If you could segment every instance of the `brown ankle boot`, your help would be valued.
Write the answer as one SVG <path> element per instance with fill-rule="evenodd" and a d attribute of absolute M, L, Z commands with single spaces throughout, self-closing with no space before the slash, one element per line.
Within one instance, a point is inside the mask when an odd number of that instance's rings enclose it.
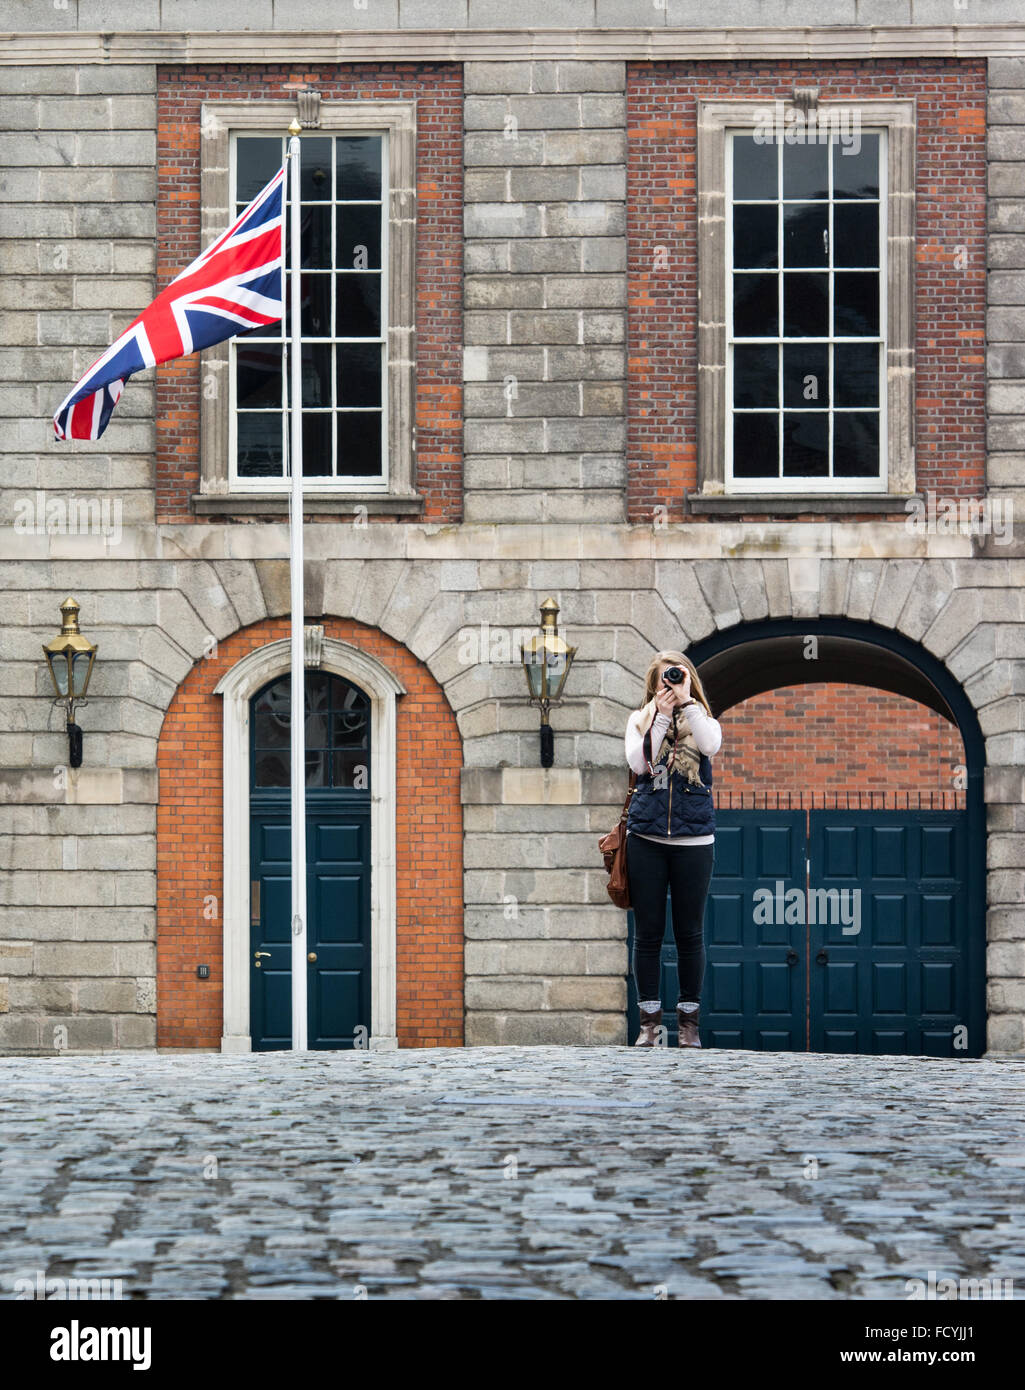
<path fill-rule="evenodd" d="M 698 1048 L 702 1046 L 699 1037 L 699 1027 L 700 1021 L 699 1010 L 686 1012 L 679 1005 L 677 1009 L 678 1027 L 678 1047 Z"/>
<path fill-rule="evenodd" d="M 640 1031 L 634 1045 L 638 1047 L 655 1047 L 660 1045 L 659 1038 L 659 1033 L 662 1023 L 662 1009 L 650 1013 L 642 1009 L 640 1013 Z"/>

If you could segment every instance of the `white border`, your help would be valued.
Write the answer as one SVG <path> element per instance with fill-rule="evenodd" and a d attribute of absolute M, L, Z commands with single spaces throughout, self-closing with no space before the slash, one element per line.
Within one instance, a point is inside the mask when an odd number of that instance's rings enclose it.
<path fill-rule="evenodd" d="M 223 1031 L 220 1051 L 227 1053 L 251 1052 L 250 1013 L 249 834 L 249 708 L 251 698 L 264 684 L 289 670 L 291 645 L 283 638 L 248 653 L 221 678 L 213 693 L 223 695 Z M 370 1048 L 396 1049 L 396 697 L 407 693 L 396 677 L 377 660 L 342 640 L 324 637 L 320 668 L 351 681 L 368 694 L 371 704 L 371 1027 Z"/>

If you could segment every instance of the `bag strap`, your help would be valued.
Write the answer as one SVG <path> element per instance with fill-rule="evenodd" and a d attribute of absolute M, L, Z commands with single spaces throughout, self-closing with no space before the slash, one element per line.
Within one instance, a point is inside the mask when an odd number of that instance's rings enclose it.
<path fill-rule="evenodd" d="M 624 824 L 628 815 L 629 804 L 635 788 L 638 777 L 636 773 L 631 770 L 628 790 L 621 815 L 619 819 L 620 824 Z"/>

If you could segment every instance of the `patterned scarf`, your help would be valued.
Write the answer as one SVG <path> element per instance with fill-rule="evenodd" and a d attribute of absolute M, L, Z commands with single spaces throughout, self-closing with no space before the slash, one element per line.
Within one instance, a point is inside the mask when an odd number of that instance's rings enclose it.
<path fill-rule="evenodd" d="M 700 754 L 696 746 L 685 714 L 678 707 L 675 721 L 671 722 L 656 754 L 652 754 L 651 728 L 658 711 L 653 699 L 642 708 L 640 722 L 645 758 L 653 766 L 664 765 L 671 776 L 674 770 L 693 785 L 704 786 L 700 776 Z"/>

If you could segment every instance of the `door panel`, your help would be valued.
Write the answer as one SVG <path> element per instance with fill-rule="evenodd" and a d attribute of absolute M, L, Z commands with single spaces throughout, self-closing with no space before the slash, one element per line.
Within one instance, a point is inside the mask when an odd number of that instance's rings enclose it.
<path fill-rule="evenodd" d="M 826 913 L 809 915 L 811 1049 L 816 1050 L 842 1034 L 853 1044 L 844 1050 L 880 1054 L 956 1056 L 953 1029 L 968 1022 L 968 920 L 966 883 L 967 835 L 964 811 L 868 811 L 816 810 L 810 811 L 810 889 L 845 892 L 846 922 L 834 900 Z"/>
<path fill-rule="evenodd" d="M 253 1050 L 277 1050 L 291 1047 L 291 946 L 290 927 L 291 905 L 290 842 L 289 807 L 251 813 L 250 1012 Z M 258 898 L 253 892 L 252 884 L 258 884 Z"/>
<path fill-rule="evenodd" d="M 353 1048 L 362 1027 L 371 1032 L 370 993 L 369 888 L 370 879 L 369 806 L 338 809 L 336 796 L 332 807 L 321 799 L 307 798 L 307 948 L 317 959 L 308 963 L 308 1046 L 312 1049 Z M 259 884 L 259 908 L 254 907 L 251 925 L 251 1032 L 253 1050 L 278 1050 L 291 1048 L 291 853 L 289 807 L 255 803 L 251 809 L 251 879 Z"/>
<path fill-rule="evenodd" d="M 311 950 L 317 954 L 317 962 L 309 967 L 309 1046 L 313 1049 L 353 1048 L 356 1044 L 358 1028 L 371 1032 L 370 1002 L 369 813 L 369 808 L 345 812 L 310 810 L 307 836 L 311 847 L 309 897 Z"/>

